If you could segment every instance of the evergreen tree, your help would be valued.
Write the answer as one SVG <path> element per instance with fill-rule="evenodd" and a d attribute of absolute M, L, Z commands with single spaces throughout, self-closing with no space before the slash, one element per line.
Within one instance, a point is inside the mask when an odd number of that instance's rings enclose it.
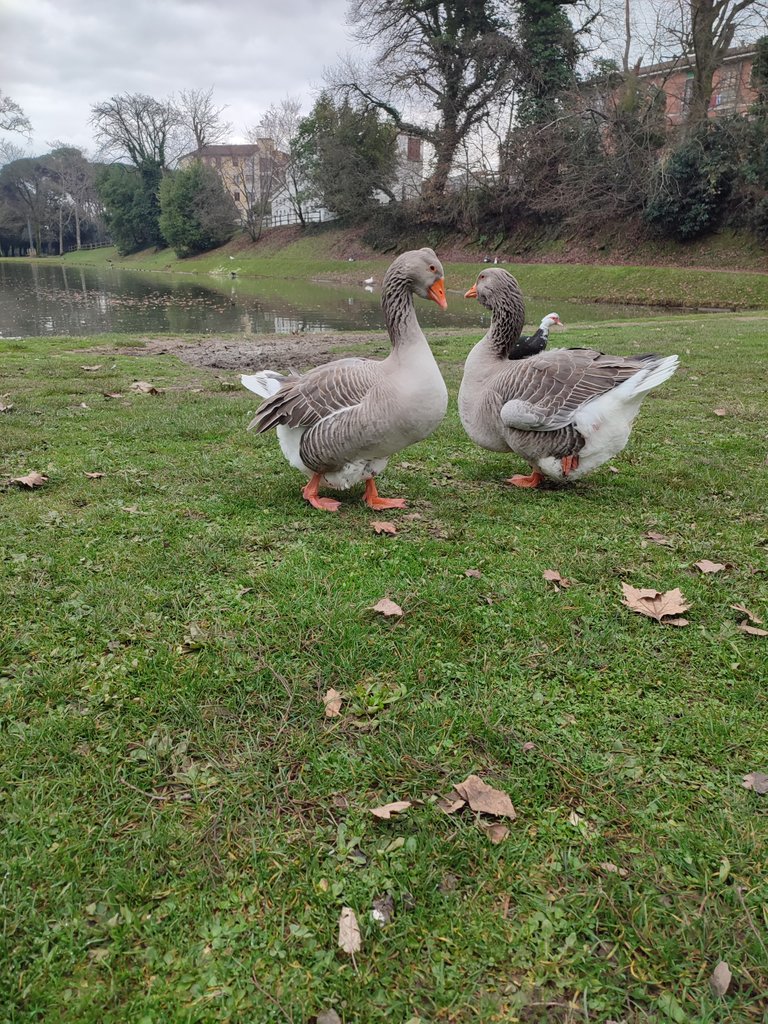
<path fill-rule="evenodd" d="M 159 226 L 165 240 L 175 251 L 179 259 L 210 250 L 224 244 L 234 233 L 237 221 L 237 212 L 234 203 L 215 170 L 196 160 L 190 166 L 166 176 L 161 183 L 159 191 L 160 211 Z"/>

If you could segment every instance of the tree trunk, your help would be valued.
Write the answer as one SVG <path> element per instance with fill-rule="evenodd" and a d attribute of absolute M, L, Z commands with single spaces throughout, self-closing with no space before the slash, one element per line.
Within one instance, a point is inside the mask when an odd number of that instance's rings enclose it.
<path fill-rule="evenodd" d="M 81 248 L 81 240 L 80 217 L 78 204 L 75 202 L 74 210 L 75 218 L 76 242 L 76 248 L 79 252 Z"/>
<path fill-rule="evenodd" d="M 58 238 L 59 254 L 60 256 L 64 254 L 63 231 L 63 210 L 60 204 L 59 207 L 59 223 Z"/>
<path fill-rule="evenodd" d="M 691 34 L 694 64 L 693 68 L 692 91 L 686 118 L 686 128 L 689 133 L 706 122 L 712 94 L 714 72 L 722 64 L 722 57 L 727 51 L 733 39 L 733 27 L 727 24 L 721 27 L 718 34 L 716 23 L 722 4 L 717 0 L 691 0 Z"/>
<path fill-rule="evenodd" d="M 460 141 L 455 122 L 446 121 L 440 142 L 436 147 L 436 158 L 435 169 L 424 185 L 424 195 L 427 200 L 431 199 L 440 200 L 445 194 L 449 176 L 453 163 L 454 157 Z"/>

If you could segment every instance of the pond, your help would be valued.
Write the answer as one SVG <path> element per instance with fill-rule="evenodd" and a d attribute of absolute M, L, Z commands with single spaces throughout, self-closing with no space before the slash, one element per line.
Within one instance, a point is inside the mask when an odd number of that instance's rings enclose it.
<path fill-rule="evenodd" d="M 121 269 L 75 267 L 0 261 L 0 337 L 85 336 L 99 333 L 252 334 L 381 329 L 384 325 L 378 291 L 359 285 L 342 285 L 290 279 L 244 279 L 228 276 L 190 276 Z M 464 300 L 461 293 L 448 291 L 449 309 L 444 312 L 431 303 L 418 302 L 419 318 L 424 327 L 487 326 L 491 315 L 475 302 Z M 565 323 L 648 316 L 657 311 L 650 307 L 558 302 L 557 311 Z M 536 324 L 550 309 L 544 300 L 528 300 L 528 319 Z"/>

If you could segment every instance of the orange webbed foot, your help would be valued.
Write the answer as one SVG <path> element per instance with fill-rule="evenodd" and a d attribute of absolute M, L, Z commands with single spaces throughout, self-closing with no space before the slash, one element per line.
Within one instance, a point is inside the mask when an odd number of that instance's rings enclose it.
<path fill-rule="evenodd" d="M 322 475 L 318 473 L 315 473 L 302 491 L 302 496 L 313 507 L 323 511 L 336 512 L 340 507 L 341 503 L 336 499 L 320 497 L 318 493 L 319 486 Z"/>
<path fill-rule="evenodd" d="M 580 460 L 578 454 L 563 457 L 561 460 L 561 466 L 564 477 L 567 477 L 573 471 L 578 468 Z"/>
<path fill-rule="evenodd" d="M 374 510 L 397 509 L 402 509 L 407 507 L 407 503 L 405 499 L 394 498 L 390 499 L 379 497 L 377 489 L 374 481 L 372 478 L 366 481 L 364 500 L 367 506 Z"/>
<path fill-rule="evenodd" d="M 505 480 L 506 483 L 519 488 L 537 488 L 544 478 L 538 470 L 534 470 L 529 476 L 517 474 Z"/>

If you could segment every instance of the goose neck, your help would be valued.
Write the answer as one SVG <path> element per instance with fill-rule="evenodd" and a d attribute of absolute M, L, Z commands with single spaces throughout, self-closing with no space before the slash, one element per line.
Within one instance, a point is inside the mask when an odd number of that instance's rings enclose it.
<path fill-rule="evenodd" d="M 411 282 L 402 273 L 390 270 L 382 285 L 382 306 L 387 328 L 393 348 L 403 347 L 410 342 L 416 341 L 423 337 L 416 315 Z"/>
<path fill-rule="evenodd" d="M 524 323 L 525 316 L 523 303 L 514 296 L 508 296 L 494 306 L 490 329 L 487 336 L 487 342 L 499 359 L 506 359 L 511 357 L 520 337 Z"/>

